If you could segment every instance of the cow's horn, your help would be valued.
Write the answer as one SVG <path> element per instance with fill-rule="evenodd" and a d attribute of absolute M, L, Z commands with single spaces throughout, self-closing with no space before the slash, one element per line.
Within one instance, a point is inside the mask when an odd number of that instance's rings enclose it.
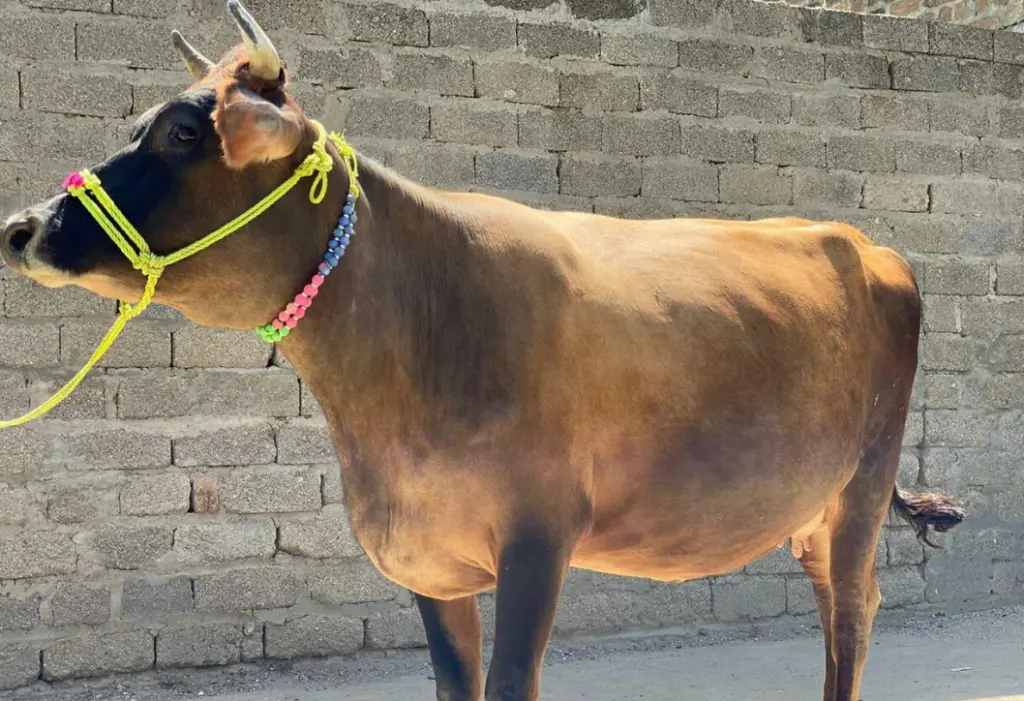
<path fill-rule="evenodd" d="M 195 80 L 200 80 L 206 76 L 213 67 L 215 65 L 191 45 L 187 41 L 177 29 L 172 30 L 172 40 L 176 49 L 179 53 L 185 64 L 187 69 Z"/>
<path fill-rule="evenodd" d="M 278 79 L 282 67 L 280 58 L 272 42 L 260 26 L 245 8 L 236 0 L 227 0 L 227 7 L 241 31 L 245 47 L 249 56 L 250 68 L 251 73 L 260 78 L 271 81 Z"/>

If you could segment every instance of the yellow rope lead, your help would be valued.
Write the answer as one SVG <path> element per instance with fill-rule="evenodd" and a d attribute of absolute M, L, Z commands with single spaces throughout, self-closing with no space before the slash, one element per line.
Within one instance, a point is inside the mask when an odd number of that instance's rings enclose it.
<path fill-rule="evenodd" d="M 205 249 L 246 225 L 279 200 L 304 177 L 316 174 L 309 192 L 309 200 L 316 205 L 325 197 L 327 189 L 327 174 L 333 169 L 333 161 L 326 150 L 326 132 L 319 122 L 312 120 L 319 134 L 309 154 L 290 177 L 247 211 L 201 239 L 167 256 L 153 254 L 145 240 L 128 220 L 105 191 L 98 177 L 86 169 L 80 172 L 80 179 L 68 187 L 68 192 L 82 204 L 135 268 L 147 276 L 143 293 L 136 305 L 121 301 L 117 318 L 85 364 L 62 388 L 39 406 L 19 418 L 0 421 L 0 429 L 22 425 L 49 412 L 71 394 L 114 344 L 128 321 L 140 315 L 152 302 L 158 280 L 166 266 L 180 261 Z M 352 188 L 357 188 L 358 167 L 354 152 L 341 136 L 331 133 L 330 138 L 337 147 L 348 171 Z"/>

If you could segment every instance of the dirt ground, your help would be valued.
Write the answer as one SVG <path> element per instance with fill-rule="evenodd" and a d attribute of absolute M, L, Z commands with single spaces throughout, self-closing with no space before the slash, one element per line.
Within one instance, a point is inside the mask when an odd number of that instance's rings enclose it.
<path fill-rule="evenodd" d="M 552 642 L 543 674 L 543 700 L 630 701 L 819 701 L 823 656 L 819 630 L 809 622 L 790 621 L 755 627 L 668 632 L 655 635 Z M 877 621 L 861 700 L 865 701 L 1024 701 L 1024 606 L 1020 607 L 951 615 L 883 612 Z M 240 665 L 229 669 L 168 671 L 126 678 L 38 687 L 5 697 L 19 701 L 180 701 L 187 698 L 215 701 L 433 701 L 433 689 L 425 651 L 360 655 L 352 659 L 309 660 L 291 664 Z"/>

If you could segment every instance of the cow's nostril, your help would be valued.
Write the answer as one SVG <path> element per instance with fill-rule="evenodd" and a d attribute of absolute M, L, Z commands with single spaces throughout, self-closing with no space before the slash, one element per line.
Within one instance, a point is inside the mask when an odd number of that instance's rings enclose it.
<path fill-rule="evenodd" d="M 10 235 L 9 244 L 10 249 L 17 255 L 22 255 L 33 237 L 33 231 L 26 227 L 14 230 Z"/>

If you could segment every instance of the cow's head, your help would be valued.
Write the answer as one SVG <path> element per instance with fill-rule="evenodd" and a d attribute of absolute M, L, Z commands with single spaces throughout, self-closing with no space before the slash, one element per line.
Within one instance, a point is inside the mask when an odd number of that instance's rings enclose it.
<path fill-rule="evenodd" d="M 176 30 L 171 37 L 195 81 L 185 92 L 139 116 L 127 146 L 90 170 L 100 178 L 106 191 L 158 256 L 173 253 L 235 218 L 288 178 L 308 154 L 319 133 L 288 94 L 286 69 L 270 39 L 237 0 L 228 0 L 228 9 L 242 32 L 243 41 L 215 64 L 203 57 Z M 321 205 L 310 204 L 308 186 L 299 185 L 245 228 L 196 255 L 167 268 L 157 288 L 155 300 L 177 308 L 196 323 L 248 330 L 268 322 L 295 293 L 295 285 L 314 270 L 347 187 L 344 168 L 336 166 L 330 175 L 328 199 Z M 79 201 L 64 193 L 10 216 L 0 235 L 0 253 L 13 270 L 48 287 L 76 285 L 106 297 L 133 301 L 140 298 L 146 278 L 130 264 Z"/>

